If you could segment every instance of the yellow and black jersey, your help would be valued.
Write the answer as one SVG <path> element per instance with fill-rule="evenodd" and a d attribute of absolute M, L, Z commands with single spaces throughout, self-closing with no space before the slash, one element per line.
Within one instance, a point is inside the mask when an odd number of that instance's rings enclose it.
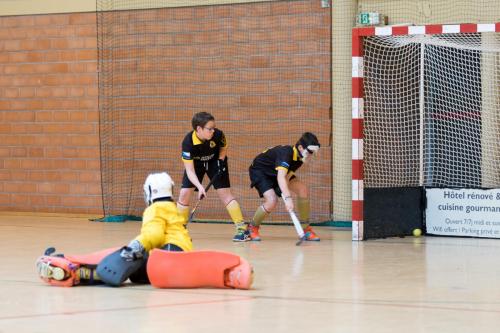
<path fill-rule="evenodd" d="M 143 221 L 140 235 L 137 238 L 148 251 L 154 248 L 160 248 L 167 244 L 173 244 L 179 247 L 184 251 L 191 251 L 193 248 L 192 241 L 188 231 L 185 227 L 186 220 L 178 211 L 175 203 L 171 201 L 158 201 L 147 207 L 143 214 Z"/>
<path fill-rule="evenodd" d="M 226 140 L 224 133 L 220 130 L 216 128 L 213 135 L 212 139 L 204 141 L 200 140 L 197 136 L 195 131 L 190 131 L 185 137 L 182 143 L 182 160 L 184 161 L 205 162 L 219 158 L 220 149 L 228 146 Z"/>
<path fill-rule="evenodd" d="M 285 146 L 280 145 L 266 150 L 260 154 L 254 159 L 250 169 L 258 170 L 262 174 L 272 177 L 276 177 L 279 169 L 285 169 L 289 173 L 293 173 L 302 166 L 303 162 L 301 161 L 299 153 L 296 147 L 287 145 Z"/>

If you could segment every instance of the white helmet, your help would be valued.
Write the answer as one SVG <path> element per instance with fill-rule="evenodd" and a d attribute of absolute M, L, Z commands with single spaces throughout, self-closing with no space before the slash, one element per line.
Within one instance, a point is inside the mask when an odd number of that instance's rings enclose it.
<path fill-rule="evenodd" d="M 144 186 L 144 198 L 147 205 L 151 205 L 155 199 L 167 197 L 172 197 L 172 192 L 174 183 L 171 178 L 165 171 L 161 173 L 155 173 L 149 174 L 145 181 Z"/>

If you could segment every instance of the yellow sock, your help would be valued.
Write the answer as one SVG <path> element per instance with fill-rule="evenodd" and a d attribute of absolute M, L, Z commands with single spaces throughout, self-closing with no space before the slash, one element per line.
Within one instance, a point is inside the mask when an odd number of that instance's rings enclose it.
<path fill-rule="evenodd" d="M 189 206 L 185 206 L 178 203 L 177 204 L 177 208 L 179 213 L 183 218 L 185 222 L 185 224 L 187 223 L 189 216 Z"/>
<path fill-rule="evenodd" d="M 252 225 L 259 226 L 262 222 L 269 214 L 264 208 L 262 204 L 261 206 L 258 207 L 253 217 L 252 221 Z"/>
<path fill-rule="evenodd" d="M 301 221 L 301 225 L 304 230 L 308 225 L 309 227 L 310 206 L 310 202 L 308 198 L 299 198 L 301 197 L 297 198 L 298 211 L 299 215 L 299 220 Z"/>
<path fill-rule="evenodd" d="M 80 266 L 79 270 L 78 271 L 80 278 L 80 279 L 85 280 L 101 280 L 99 276 L 96 274 L 95 269 L 90 268 L 85 266 Z"/>
<path fill-rule="evenodd" d="M 246 225 L 243 222 L 243 217 L 239 203 L 235 200 L 232 200 L 226 207 L 227 210 L 233 222 L 239 230 L 240 229 L 246 229 Z"/>

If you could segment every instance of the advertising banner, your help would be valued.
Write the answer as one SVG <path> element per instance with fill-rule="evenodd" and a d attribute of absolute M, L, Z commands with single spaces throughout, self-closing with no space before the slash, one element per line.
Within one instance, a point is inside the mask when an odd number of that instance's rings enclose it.
<path fill-rule="evenodd" d="M 427 234 L 454 236 L 485 237 L 486 238 L 500 238 L 500 189 L 485 190 L 477 189 L 426 189 L 427 204 L 426 211 L 426 228 Z"/>

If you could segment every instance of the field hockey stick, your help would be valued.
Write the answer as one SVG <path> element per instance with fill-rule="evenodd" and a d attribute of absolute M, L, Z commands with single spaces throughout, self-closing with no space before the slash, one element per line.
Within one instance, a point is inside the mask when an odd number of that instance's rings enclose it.
<path fill-rule="evenodd" d="M 200 197 L 191 212 L 189 217 L 188 222 L 189 223 L 192 221 L 194 214 L 199 206 L 201 202 L 204 198 L 204 196 Z M 215 180 L 221 173 L 222 172 L 218 172 L 210 181 L 205 188 L 205 192 L 206 192 L 210 189 L 213 184 Z"/>
<path fill-rule="evenodd" d="M 299 239 L 295 246 L 298 246 L 302 244 L 302 243 L 306 238 L 306 236 L 303 230 L 300 222 L 293 210 L 290 210 L 288 211 L 291 218 L 296 231 L 299 237 Z M 285 198 L 282 194 L 283 201 L 284 201 L 286 205 L 286 202 Z"/>

